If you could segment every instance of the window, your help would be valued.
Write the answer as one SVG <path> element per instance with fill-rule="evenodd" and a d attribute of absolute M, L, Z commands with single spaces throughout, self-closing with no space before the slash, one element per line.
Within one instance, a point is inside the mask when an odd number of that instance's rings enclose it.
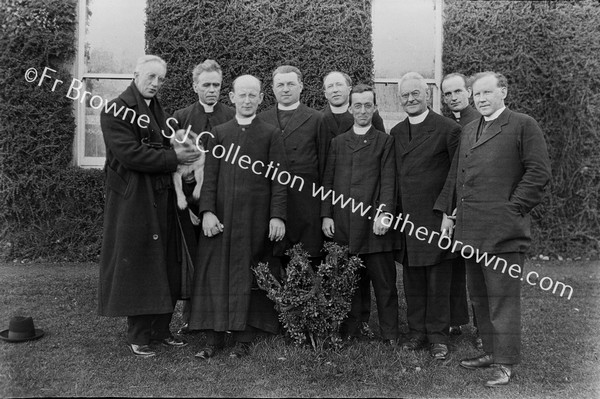
<path fill-rule="evenodd" d="M 144 29 L 146 0 L 79 0 L 79 10 L 78 55 L 75 76 L 84 84 L 82 89 L 109 101 L 115 98 L 131 83 L 137 58 L 144 55 L 145 47 Z M 103 167 L 105 158 L 105 149 L 100 124 L 100 111 L 89 106 L 90 96 L 82 96 L 81 101 L 75 100 L 77 128 L 74 150 L 77 165 L 84 167 Z"/>

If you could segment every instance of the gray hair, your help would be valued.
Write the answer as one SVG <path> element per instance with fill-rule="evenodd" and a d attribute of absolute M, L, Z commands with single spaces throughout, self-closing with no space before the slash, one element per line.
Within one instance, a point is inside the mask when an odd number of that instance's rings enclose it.
<path fill-rule="evenodd" d="M 142 66 L 150 62 L 157 62 L 161 64 L 164 68 L 166 72 L 167 68 L 167 65 L 165 61 L 160 57 L 155 55 L 145 55 L 138 58 L 136 63 L 135 72 L 138 73 L 140 72 Z"/>
<path fill-rule="evenodd" d="M 508 89 L 508 84 L 507 79 L 503 74 L 492 71 L 484 71 L 486 72 L 481 72 L 476 74 L 472 76 L 470 80 L 471 80 L 470 84 L 471 88 L 475 82 L 480 79 L 488 76 L 492 76 L 496 78 L 497 80 L 497 85 L 499 88 L 503 88 L 503 87 Z"/>
<path fill-rule="evenodd" d="M 302 81 L 302 74 L 300 70 L 296 67 L 289 65 L 284 65 L 276 68 L 272 73 L 272 78 L 273 78 L 278 74 L 283 74 L 292 72 L 296 74 L 298 78 L 298 82 L 301 83 Z"/>
<path fill-rule="evenodd" d="M 222 77 L 222 70 L 219 64 L 214 60 L 210 59 L 206 59 L 206 60 L 199 64 L 195 66 L 192 72 L 193 81 L 195 82 L 200 74 L 204 72 L 218 72 Z"/>
<path fill-rule="evenodd" d="M 347 74 L 343 72 L 337 71 L 330 71 L 323 79 L 323 87 L 325 90 L 325 82 L 327 78 L 331 75 L 335 73 L 338 73 L 342 75 L 346 82 L 349 87 L 352 87 L 352 81 L 351 77 Z"/>

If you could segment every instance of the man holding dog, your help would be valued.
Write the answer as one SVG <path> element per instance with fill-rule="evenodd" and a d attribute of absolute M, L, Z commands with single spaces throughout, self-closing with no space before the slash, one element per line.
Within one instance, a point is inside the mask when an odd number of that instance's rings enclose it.
<path fill-rule="evenodd" d="M 308 252 L 313 264 L 319 262 L 323 243 L 320 214 L 321 200 L 312 195 L 312 185 L 320 186 L 330 141 L 331 135 L 325 124 L 321 113 L 301 103 L 300 96 L 303 88 L 302 75 L 299 69 L 293 66 L 285 65 L 277 68 L 273 71 L 273 91 L 277 100 L 276 106 L 260 114 L 259 118 L 265 122 L 278 128 L 282 137 L 288 161 L 288 172 L 306 181 L 302 189 L 288 187 L 288 200 L 286 226 L 286 235 L 283 241 L 277 244 L 274 251 L 275 256 L 281 257 L 283 266 L 286 267 L 289 259 L 285 254 L 286 250 L 298 243 L 302 243 L 304 249 Z"/>
<path fill-rule="evenodd" d="M 137 357 L 154 357 L 156 353 L 149 345 L 153 340 L 169 347 L 181 347 L 187 344 L 170 333 L 169 326 L 175 305 L 180 293 L 181 265 L 178 259 L 178 231 L 176 225 L 176 208 L 171 175 L 180 163 L 191 163 L 200 155 L 193 144 L 173 150 L 163 132 L 167 132 L 166 116 L 156 96 L 162 85 L 166 74 L 166 62 L 157 56 L 145 55 L 138 60 L 131 85 L 116 99 L 112 101 L 116 106 L 113 111 L 101 113 L 101 126 L 106 147 L 105 181 L 106 185 L 103 239 L 100 261 L 99 292 L 99 314 L 105 316 L 127 316 L 127 340 L 129 348 Z M 120 113 L 118 109 L 129 109 L 135 113 L 134 121 Z"/>
<path fill-rule="evenodd" d="M 194 133 L 210 132 L 212 128 L 233 119 L 236 113 L 233 109 L 219 101 L 220 92 L 222 84 L 222 69 L 216 61 L 209 59 L 195 66 L 192 72 L 193 84 L 193 90 L 198 96 L 198 100 L 188 107 L 175 111 L 173 117 L 177 119 L 178 127 L 182 129 L 190 128 Z M 189 209 L 178 211 L 185 242 L 184 258 L 186 252 L 195 257 L 197 249 L 197 243 L 200 235 L 198 206 L 192 198 L 192 192 L 196 183 L 193 179 L 191 182 L 183 182 L 183 190 L 188 200 Z M 182 287 L 190 287 L 193 279 L 193 261 L 189 260 L 189 264 L 185 265 L 182 276 L 183 280 Z M 188 324 L 190 307 L 186 299 L 183 310 L 183 325 L 178 332 L 184 334 L 189 332 Z M 209 136 L 204 134 L 201 138 L 202 146 L 206 148 Z M 189 291 L 185 290 L 184 298 L 188 297 Z"/>
<path fill-rule="evenodd" d="M 453 222 L 445 216 L 453 213 L 456 204 L 456 224 L 454 236 L 456 242 L 475 249 L 510 265 L 509 270 L 485 263 L 485 259 L 476 260 L 472 255 L 465 260 L 468 287 L 475 310 L 484 353 L 478 357 L 462 360 L 459 365 L 468 369 L 493 367 L 494 373 L 484 385 L 494 387 L 508 384 L 513 375 L 513 366 L 521 360 L 521 312 L 520 289 L 526 251 L 531 243 L 530 222 L 530 211 L 541 202 L 545 188 L 551 177 L 550 163 L 543 133 L 535 120 L 529 116 L 509 110 L 504 103 L 508 90 L 506 77 L 496 72 L 483 72 L 475 75 L 472 80 L 474 103 L 482 117 L 465 126 L 457 152 L 443 191 L 434 208 L 445 214 L 441 230 L 452 231 Z"/>
<path fill-rule="evenodd" d="M 260 81 L 252 75 L 242 75 L 233 82 L 230 98 L 236 109 L 235 119 L 212 128 L 206 152 L 205 177 L 199 204 L 203 231 L 199 243 L 202 250 L 198 252 L 192 300 L 192 309 L 189 325 L 190 329 L 207 330 L 207 345 L 196 354 L 197 358 L 207 359 L 213 357 L 225 345 L 225 332 L 231 331 L 236 344 L 230 353 L 230 357 L 242 357 L 249 352 L 251 342 L 258 331 L 278 333 L 279 323 L 273 304 L 258 287 L 251 268 L 267 260 L 272 253 L 272 242 L 281 241 L 285 235 L 286 205 L 286 186 L 261 174 L 257 174 L 252 168 L 243 168 L 224 159 L 214 157 L 212 150 L 217 146 L 238 148 L 240 153 L 256 162 L 279 164 L 285 170 L 286 161 L 282 138 L 278 129 L 256 118 L 256 111 L 263 98 Z"/>

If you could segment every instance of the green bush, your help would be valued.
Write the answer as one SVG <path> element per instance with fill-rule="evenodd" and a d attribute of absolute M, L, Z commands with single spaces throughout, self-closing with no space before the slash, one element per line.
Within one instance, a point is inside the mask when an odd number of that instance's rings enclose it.
<path fill-rule="evenodd" d="M 227 93 L 234 78 L 243 74 L 253 74 L 262 80 L 265 99 L 259 111 L 267 108 L 274 104 L 271 73 L 274 68 L 283 64 L 291 64 L 298 67 L 304 75 L 304 89 L 301 99 L 307 105 L 320 109 L 326 104 L 322 89 L 322 77 L 331 70 L 345 70 L 356 82 L 370 82 L 372 78 L 371 9 L 370 3 L 362 0 L 331 0 L 320 2 L 309 0 L 204 0 L 200 2 L 193 2 L 162 0 L 148 0 L 146 35 L 148 52 L 163 57 L 168 63 L 167 81 L 161 92 L 163 101 L 172 111 L 186 106 L 197 98 L 191 87 L 191 71 L 196 64 L 207 58 L 215 59 L 223 69 L 223 97 Z"/>
<path fill-rule="evenodd" d="M 533 241 L 532 253 L 581 255 L 600 252 L 600 155 L 600 8 L 597 1 L 495 1 L 491 2 L 477 1 L 445 0 L 443 63 L 445 73 L 458 71 L 467 75 L 486 70 L 493 70 L 503 73 L 509 80 L 507 104 L 513 110 L 531 115 L 537 120 L 546 136 L 552 163 L 553 178 L 549 192 L 542 205 L 534 210 Z"/>
<path fill-rule="evenodd" d="M 0 24 L 3 34 L 0 46 L 0 143 L 2 157 L 0 175 L 0 258 L 36 258 L 80 260 L 95 259 L 100 245 L 102 204 L 102 180 L 100 171 L 88 171 L 70 167 L 75 126 L 72 100 L 65 97 L 64 92 L 52 91 L 53 79 L 48 79 L 39 87 L 37 83 L 45 67 L 53 68 L 52 76 L 67 82 L 71 81 L 70 69 L 75 55 L 76 1 L 50 0 L 40 1 L 0 0 Z M 25 71 L 34 67 L 38 72 L 38 80 L 29 84 L 25 79 Z"/>
<path fill-rule="evenodd" d="M 357 287 L 358 277 L 357 269 L 364 266 L 358 257 L 348 255 L 348 246 L 341 246 L 333 242 L 326 242 L 323 249 L 327 254 L 324 260 L 314 272 L 307 252 L 303 250 L 301 244 L 297 244 L 286 253 L 291 259 L 286 269 L 286 275 L 282 284 L 274 277 L 267 264 L 261 263 L 253 269 L 259 287 L 266 291 L 268 298 L 274 302 L 279 318 L 287 333 L 296 344 L 301 345 L 309 341 L 315 351 L 327 348 L 341 348 L 342 340 L 339 334 L 340 325 L 350 311 L 353 294 Z"/>

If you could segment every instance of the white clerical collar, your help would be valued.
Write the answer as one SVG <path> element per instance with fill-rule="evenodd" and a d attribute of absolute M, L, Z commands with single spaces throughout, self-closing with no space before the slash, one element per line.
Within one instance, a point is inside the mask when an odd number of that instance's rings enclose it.
<path fill-rule="evenodd" d="M 255 114 L 250 117 L 243 117 L 236 114 L 236 116 L 235 117 L 239 125 L 247 125 L 251 124 L 251 123 L 256 116 L 256 114 Z"/>
<path fill-rule="evenodd" d="M 456 111 L 452 111 L 453 115 L 454 115 L 455 119 L 460 119 L 461 117 L 461 113 L 460 111 L 454 112 Z"/>
<path fill-rule="evenodd" d="M 277 109 L 284 111 L 295 110 L 299 107 L 300 103 L 299 101 L 289 106 L 285 106 L 283 105 L 278 103 L 277 107 L 279 108 Z"/>
<path fill-rule="evenodd" d="M 426 110 L 426 111 L 421 114 L 417 116 L 408 116 L 409 120 L 409 123 L 415 125 L 415 124 L 419 124 L 423 122 L 427 116 L 429 112 L 429 109 Z"/>
<path fill-rule="evenodd" d="M 349 107 L 349 103 L 347 103 L 345 104 L 340 106 L 336 106 L 329 104 L 331 111 L 334 114 L 343 114 L 347 112 Z"/>
<path fill-rule="evenodd" d="M 497 119 L 501 113 L 505 110 L 506 107 L 504 105 L 502 108 L 494 112 L 492 115 L 488 116 L 484 116 L 484 120 L 487 121 L 491 121 Z"/>
<path fill-rule="evenodd" d="M 199 100 L 199 102 L 202 106 L 203 107 L 205 112 L 208 113 L 212 113 L 214 110 L 214 106 L 215 108 L 216 103 L 211 105 L 206 104 Z"/>
<path fill-rule="evenodd" d="M 145 103 L 146 101 L 147 106 L 150 106 L 151 100 L 151 99 L 144 98 Z"/>
<path fill-rule="evenodd" d="M 355 125 L 353 126 L 353 130 L 355 134 L 360 135 L 364 135 L 370 130 L 372 125 L 370 123 L 368 126 L 364 127 L 359 126 Z"/>

